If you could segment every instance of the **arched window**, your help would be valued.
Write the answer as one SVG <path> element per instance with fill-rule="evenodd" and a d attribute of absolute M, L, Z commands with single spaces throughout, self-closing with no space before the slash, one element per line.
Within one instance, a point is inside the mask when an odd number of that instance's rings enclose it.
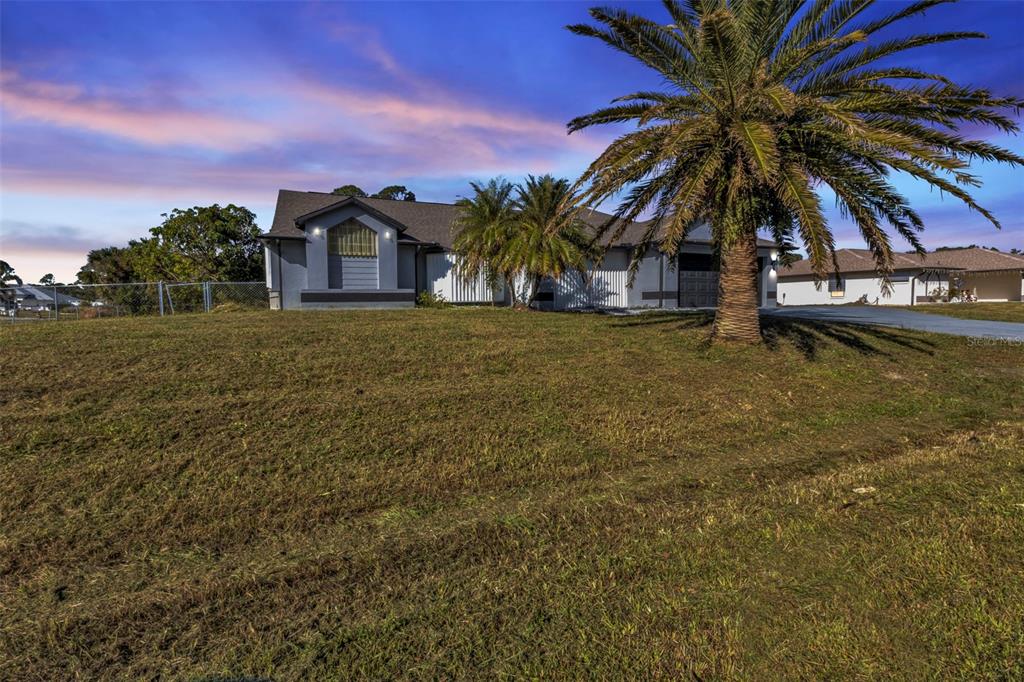
<path fill-rule="evenodd" d="M 345 221 L 327 231 L 328 255 L 354 257 L 377 257 L 377 234 L 354 218 Z"/>

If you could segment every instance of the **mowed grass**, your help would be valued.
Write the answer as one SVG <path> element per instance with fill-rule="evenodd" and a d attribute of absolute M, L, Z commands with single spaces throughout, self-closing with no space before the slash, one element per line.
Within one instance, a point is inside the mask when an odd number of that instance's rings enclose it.
<path fill-rule="evenodd" d="M 654 314 L 628 318 L 483 309 L 331 313 L 247 313 L 28 325 L 0 330 L 4 358 L 0 457 L 0 677 L 18 679 L 257 677 L 277 679 L 680 678 L 1022 677 L 1024 669 L 1024 349 L 1003 345 L 967 350 L 963 339 L 895 330 L 773 321 L 766 348 L 708 348 L 706 318 Z"/>
<path fill-rule="evenodd" d="M 974 319 L 1024 323 L 1024 303 L 1020 302 L 964 303 L 942 304 L 924 304 L 906 308 L 918 312 L 936 314 L 965 319 Z"/>

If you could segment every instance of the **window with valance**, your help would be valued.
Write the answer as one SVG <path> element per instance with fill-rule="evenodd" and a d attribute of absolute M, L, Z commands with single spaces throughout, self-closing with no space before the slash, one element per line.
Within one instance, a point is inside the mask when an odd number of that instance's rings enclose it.
<path fill-rule="evenodd" d="M 326 231 L 329 255 L 353 257 L 374 257 L 378 256 L 377 245 L 377 237 L 376 233 L 355 219 L 350 219 Z"/>

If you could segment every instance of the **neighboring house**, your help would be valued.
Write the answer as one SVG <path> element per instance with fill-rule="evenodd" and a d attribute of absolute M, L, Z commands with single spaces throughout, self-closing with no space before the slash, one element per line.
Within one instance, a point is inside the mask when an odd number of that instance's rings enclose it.
<path fill-rule="evenodd" d="M 782 305 L 805 305 L 838 304 L 856 302 L 866 296 L 869 303 L 888 305 L 912 305 L 946 300 L 951 285 L 960 290 L 970 292 L 981 301 L 1021 301 L 1024 293 L 1024 257 L 982 248 L 973 247 L 938 251 L 921 256 L 914 254 L 895 254 L 894 271 L 890 278 L 893 290 L 889 297 L 882 294 L 882 283 L 874 269 L 874 261 L 870 251 L 862 249 L 840 249 L 836 251 L 838 272 L 819 284 L 815 281 L 808 260 L 800 261 L 781 269 L 778 275 L 778 302 Z"/>
<path fill-rule="evenodd" d="M 14 310 L 39 311 L 54 310 L 54 292 L 52 287 L 37 285 L 23 285 L 3 289 L 4 293 L 1 304 L 5 312 L 10 312 Z M 78 298 L 65 295 L 58 292 L 56 297 L 59 307 L 79 306 L 81 302 Z"/>
<path fill-rule="evenodd" d="M 466 283 L 456 275 L 458 256 L 452 252 L 452 225 L 459 209 L 451 204 L 345 197 L 325 193 L 280 190 L 272 228 L 260 238 L 265 246 L 266 277 L 272 309 L 290 309 L 412 306 L 421 291 L 436 294 L 453 303 L 498 303 L 508 300 L 503 289 L 491 290 L 482 279 Z M 696 228 L 677 254 L 667 254 L 651 247 L 644 257 L 632 286 L 628 286 L 628 266 L 633 245 L 642 235 L 646 224 L 636 223 L 610 248 L 602 262 L 583 277 L 572 275 L 542 285 L 536 303 L 546 309 L 662 307 L 714 307 L 717 302 L 718 274 L 707 228 Z M 758 240 L 760 304 L 775 305 L 774 243 Z M 595 228 L 611 216 L 592 210 L 586 220 Z"/>

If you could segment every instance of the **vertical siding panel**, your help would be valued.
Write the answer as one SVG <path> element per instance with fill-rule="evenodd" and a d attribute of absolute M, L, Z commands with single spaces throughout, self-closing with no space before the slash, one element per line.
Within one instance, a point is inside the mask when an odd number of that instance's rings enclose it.
<path fill-rule="evenodd" d="M 453 303 L 489 303 L 498 298 L 497 294 L 491 292 L 483 273 L 473 281 L 467 282 L 457 275 L 457 257 L 454 253 L 445 252 L 426 254 L 426 273 L 428 285 L 431 292 L 437 295 L 443 296 L 446 301 Z"/>
<path fill-rule="evenodd" d="M 569 273 L 560 278 L 555 284 L 555 308 L 559 309 L 627 307 L 626 287 L 627 277 L 626 270 L 615 267 L 611 264 L 605 264 L 600 268 L 588 270 L 589 285 L 579 273 Z"/>

